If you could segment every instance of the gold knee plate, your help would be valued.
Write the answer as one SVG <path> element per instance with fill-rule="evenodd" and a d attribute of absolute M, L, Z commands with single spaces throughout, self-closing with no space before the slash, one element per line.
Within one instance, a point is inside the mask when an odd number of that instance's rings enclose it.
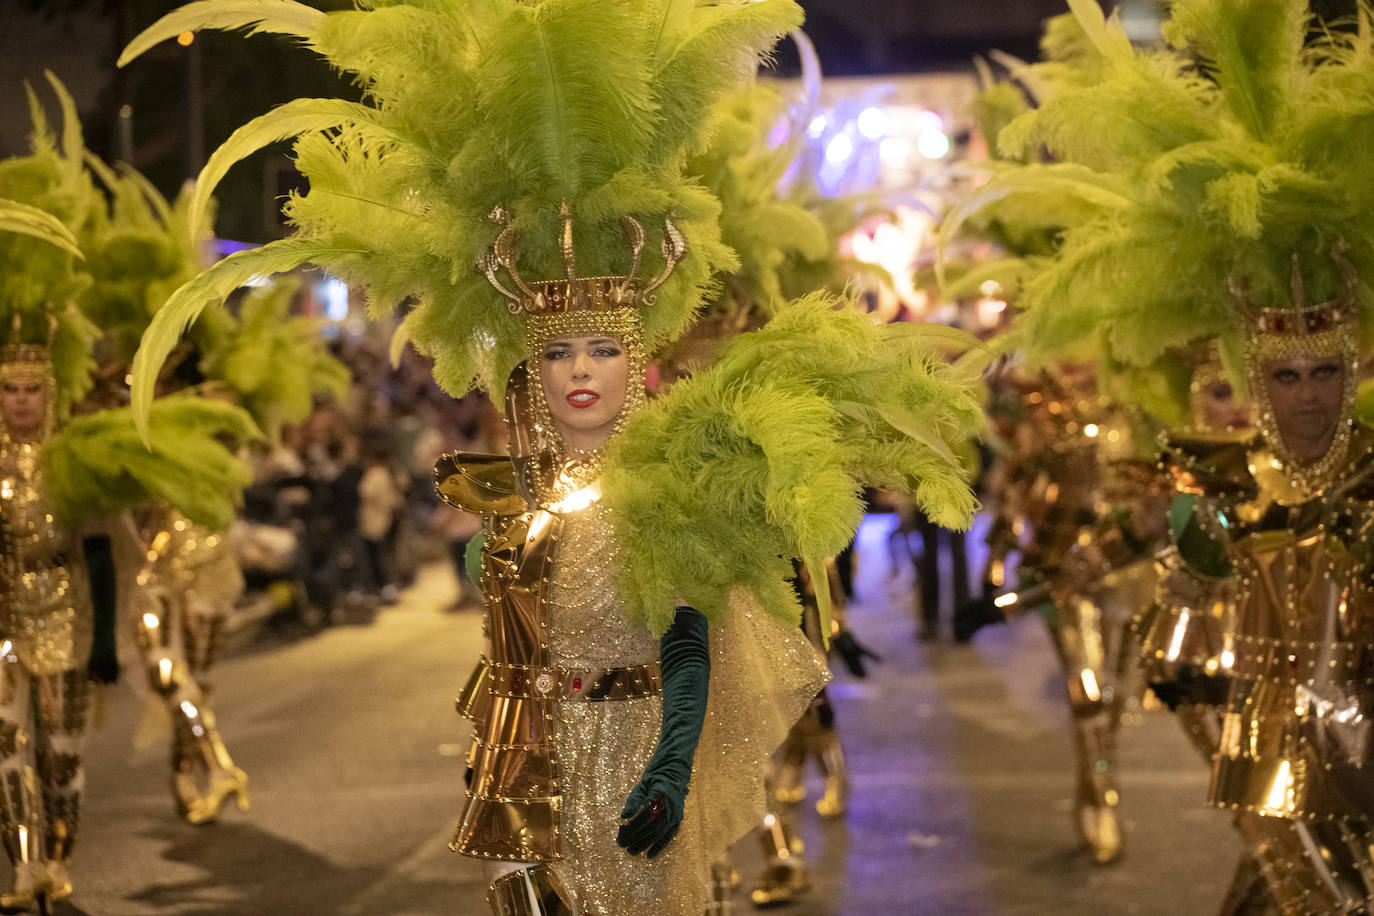
<path fill-rule="evenodd" d="M 493 916 L 573 916 L 574 910 L 571 903 L 571 896 L 549 867 L 545 865 L 537 865 L 507 873 L 497 878 L 490 886 L 487 897 Z"/>

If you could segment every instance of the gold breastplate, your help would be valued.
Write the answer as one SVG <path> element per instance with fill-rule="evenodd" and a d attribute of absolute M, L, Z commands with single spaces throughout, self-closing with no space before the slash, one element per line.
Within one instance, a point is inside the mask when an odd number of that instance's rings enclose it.
<path fill-rule="evenodd" d="M 43 496 L 37 449 L 27 444 L 13 445 L 0 456 L 0 637 L 10 641 L 13 651 L 33 673 L 50 673 L 84 666 L 89 655 L 93 625 L 88 582 L 80 548 L 66 527 L 57 524 Z"/>

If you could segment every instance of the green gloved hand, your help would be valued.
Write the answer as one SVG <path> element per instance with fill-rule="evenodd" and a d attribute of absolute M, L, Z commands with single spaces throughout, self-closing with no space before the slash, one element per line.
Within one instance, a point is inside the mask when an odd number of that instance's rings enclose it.
<path fill-rule="evenodd" d="M 620 826 L 616 841 L 632 855 L 646 853 L 650 859 L 658 855 L 676 835 L 681 825 L 694 757 L 705 716 L 708 694 L 710 662 L 707 618 L 691 607 L 679 607 L 673 623 L 660 642 L 663 717 L 659 741 L 640 781 L 632 791 L 620 816 L 627 821 Z"/>
<path fill-rule="evenodd" d="M 481 590 L 481 571 L 482 553 L 488 533 L 484 530 L 479 532 L 467 542 L 464 554 L 464 564 L 466 573 L 470 581 L 477 589 Z"/>

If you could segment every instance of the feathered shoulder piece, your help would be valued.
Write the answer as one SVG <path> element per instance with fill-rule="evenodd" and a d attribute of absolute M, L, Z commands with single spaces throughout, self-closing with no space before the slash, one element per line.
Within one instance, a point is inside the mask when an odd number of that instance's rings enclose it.
<path fill-rule="evenodd" d="M 628 613 L 660 634 L 670 623 L 679 597 L 711 618 L 721 619 L 734 589 L 747 589 L 769 613 L 794 622 L 801 611 L 791 585 L 792 557 L 802 557 L 813 570 L 846 546 L 862 518 L 862 489 L 873 486 L 910 494 L 932 520 L 947 527 L 967 528 L 975 507 L 966 472 L 953 449 L 979 432 L 983 423 L 978 366 L 945 362 L 946 352 L 968 348 L 974 340 L 961 332 L 930 324 L 874 325 L 851 305 L 818 293 L 782 306 L 763 329 L 736 337 L 712 367 L 680 383 L 630 417 L 623 432 L 610 442 L 602 483 L 621 549 Z"/>
<path fill-rule="evenodd" d="M 252 471 L 224 442 L 243 443 L 260 437 L 247 412 L 232 404 L 186 392 L 156 399 L 150 413 L 151 436 L 149 446 L 142 441 L 129 408 L 108 409 L 77 417 L 46 441 L 41 452 L 45 489 L 59 519 L 70 522 L 98 515 L 111 515 L 158 500 L 174 507 L 193 522 L 221 531 L 232 521 L 242 490 L 252 482 Z"/>
<path fill-rule="evenodd" d="M 1366 179 L 1368 150 L 1374 138 L 1374 18 L 1363 1 L 1349 22 L 1315 22 L 1305 0 L 1178 0 L 1170 4 L 1162 46 L 1135 49 L 1116 20 L 1105 18 L 1094 0 L 1069 0 L 1079 29 L 1093 53 L 1087 58 L 1080 48 L 1075 78 L 1056 81 L 1054 92 L 1001 129 L 996 145 L 1007 159 L 1035 160 L 1044 149 L 1053 161 L 1030 161 L 1003 170 L 953 210 L 942 234 L 948 240 L 963 222 L 986 210 L 1055 230 L 1055 247 L 1028 272 L 1019 295 L 1021 343 L 1049 356 L 1071 342 L 1101 332 L 1113 361 L 1145 367 L 1172 348 L 1219 336 L 1230 354 L 1257 313 L 1293 306 L 1294 254 L 1308 300 L 1320 302 L 1343 297 L 1352 266 L 1363 304 L 1374 303 L 1374 189 Z"/>
<path fill-rule="evenodd" d="M 704 150 L 711 134 L 711 107 L 722 94 L 747 82 L 776 39 L 801 21 L 794 0 L 425 0 L 360 5 L 358 10 L 325 13 L 293 0 L 200 0 L 165 16 L 128 45 L 120 64 L 182 31 L 209 28 L 275 32 L 303 44 L 355 78 L 364 90 L 364 102 L 298 98 L 239 128 L 210 159 L 197 184 L 192 221 L 230 165 L 270 142 L 295 138 L 295 161 L 311 186 L 286 206 L 295 228 L 292 237 L 230 257 L 180 288 L 153 322 L 135 365 L 135 408 L 146 409 L 156 368 L 198 313 L 250 278 L 313 262 L 366 289 L 373 314 L 384 315 L 412 296 L 416 303 L 399 334 L 435 360 L 435 380 L 455 397 L 479 383 L 499 394 L 512 367 L 523 358 L 523 323 L 475 266 L 500 236 L 499 259 L 529 281 L 564 277 L 572 268 L 562 254 L 576 249 L 577 275 L 663 277 L 652 307 L 643 309 L 644 342 L 651 351 L 684 331 L 720 269 L 734 269 L 736 259 L 719 238 L 719 201 L 684 172 L 685 159 Z M 576 220 L 562 220 L 564 205 Z"/>

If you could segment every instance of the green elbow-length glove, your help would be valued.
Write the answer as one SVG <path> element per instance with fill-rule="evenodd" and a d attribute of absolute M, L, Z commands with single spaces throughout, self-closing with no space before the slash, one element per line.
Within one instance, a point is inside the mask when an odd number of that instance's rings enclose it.
<path fill-rule="evenodd" d="M 116 574 L 111 539 L 105 535 L 94 535 L 83 538 L 82 546 L 86 561 L 94 615 L 94 629 L 91 654 L 88 664 L 88 676 L 98 683 L 111 684 L 117 682 L 120 668 L 117 657 L 116 632 Z"/>
<path fill-rule="evenodd" d="M 649 858 L 656 857 L 680 830 L 694 757 L 706 713 L 710 666 L 708 626 L 705 616 L 691 607 L 678 607 L 674 622 L 660 640 L 660 658 L 663 714 L 659 741 L 641 779 L 628 798 L 620 817 L 628 819 L 619 829 L 617 842 L 633 856 L 646 851 Z"/>

